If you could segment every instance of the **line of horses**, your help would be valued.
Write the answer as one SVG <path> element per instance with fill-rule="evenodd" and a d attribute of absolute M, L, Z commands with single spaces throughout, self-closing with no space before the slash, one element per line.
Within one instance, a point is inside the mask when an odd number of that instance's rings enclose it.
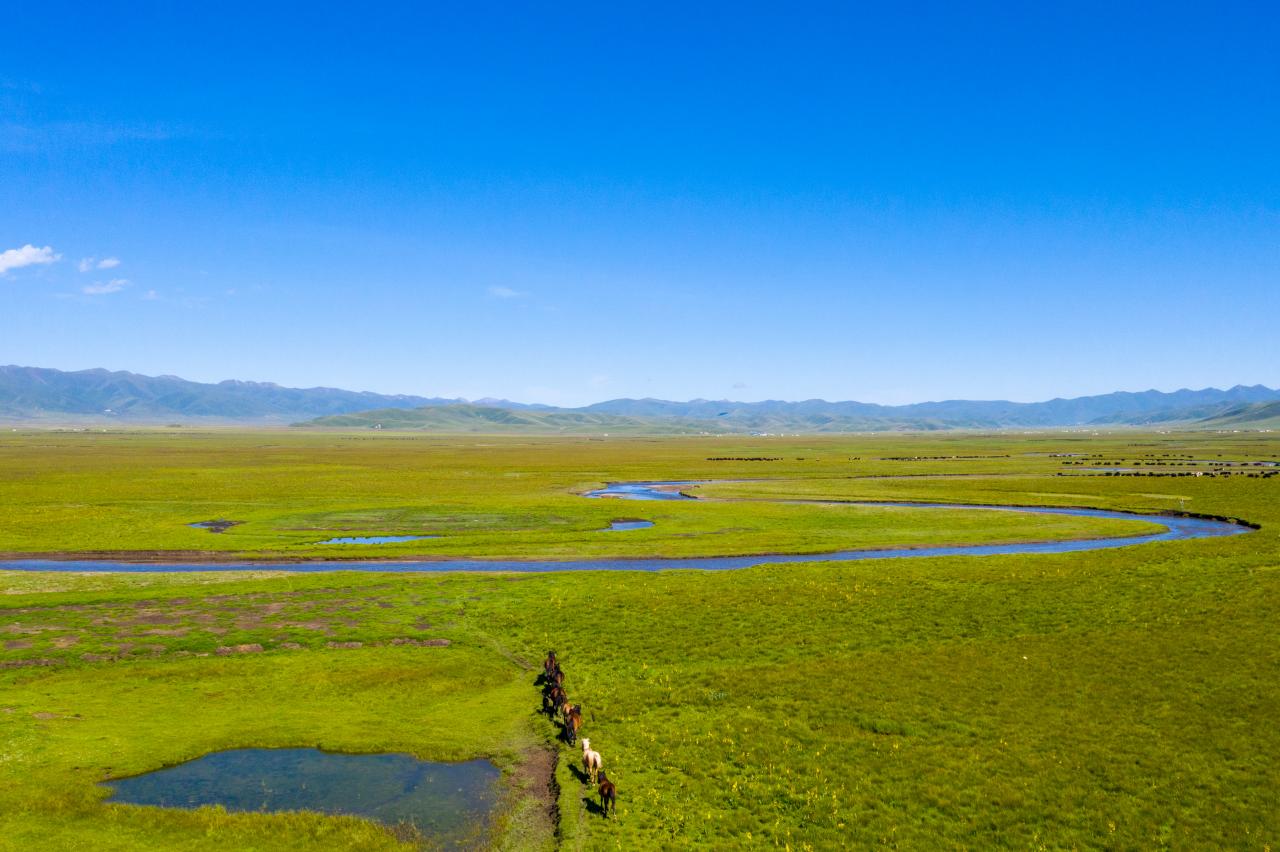
<path fill-rule="evenodd" d="M 553 721 L 559 718 L 564 740 L 571 747 L 577 742 L 582 725 L 582 707 L 569 702 L 564 687 L 564 673 L 557 659 L 556 652 L 551 650 L 544 661 L 542 674 L 538 680 L 542 687 L 542 709 Z M 590 740 L 584 737 L 581 741 L 583 770 L 592 785 L 598 787 L 601 812 L 608 819 L 611 808 L 616 815 L 617 788 L 603 770 L 602 758 L 599 752 L 591 749 Z"/>

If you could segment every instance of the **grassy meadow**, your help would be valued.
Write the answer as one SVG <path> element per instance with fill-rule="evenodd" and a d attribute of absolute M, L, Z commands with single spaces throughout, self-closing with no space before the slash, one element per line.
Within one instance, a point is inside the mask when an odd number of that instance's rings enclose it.
<path fill-rule="evenodd" d="M 1128 535 L 1145 531 L 1146 523 L 1002 513 L 775 503 L 781 499 L 938 501 L 1185 511 L 1242 518 L 1263 526 L 1249 535 L 1058 555 L 929 558 L 762 566 L 741 571 L 440 574 L 237 572 L 132 574 L 0 573 L 0 849 L 391 849 L 430 845 L 425 839 L 352 818 L 163 810 L 108 804 L 100 782 L 240 746 L 319 746 L 331 750 L 409 752 L 425 759 L 491 758 L 504 772 L 505 805 L 489 832 L 493 847 L 595 849 L 889 847 L 1275 849 L 1280 841 L 1280 643 L 1280 477 L 1231 462 L 1280 460 L 1280 438 L 1265 433 L 945 434 L 763 438 L 535 438 L 348 433 L 158 430 L 102 433 L 0 432 L 0 551 L 10 554 L 277 558 L 656 555 L 764 553 Z M 585 706 L 585 731 L 620 789 L 617 819 L 600 819 L 571 752 L 538 715 L 534 669 L 549 646 L 561 652 L 570 699 Z M 576 496 L 609 480 L 738 480 L 697 486 L 698 502 L 613 502 Z M 437 534 L 440 539 L 374 547 L 319 547 L 330 535 Z M 599 533 L 615 518 L 653 519 L 653 529 Z M 1078 462 L 1090 459 L 1150 475 L 1111 477 Z M 186 525 L 214 518 L 244 522 L 218 535 Z"/>

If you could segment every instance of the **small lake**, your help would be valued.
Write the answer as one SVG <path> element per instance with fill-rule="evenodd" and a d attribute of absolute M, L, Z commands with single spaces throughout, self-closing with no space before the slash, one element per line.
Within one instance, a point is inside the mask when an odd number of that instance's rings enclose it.
<path fill-rule="evenodd" d="M 216 752 L 182 764 L 133 777 L 103 783 L 113 789 L 110 802 L 177 808 L 221 805 L 230 811 L 253 812 L 305 811 L 357 816 L 392 826 L 410 824 L 433 843 L 445 846 L 473 845 L 482 839 L 492 810 L 497 802 L 500 771 L 486 759 L 454 763 L 423 762 L 405 754 L 338 754 L 307 748 L 283 749 L 252 749 Z"/>
<path fill-rule="evenodd" d="M 610 522 L 610 526 L 602 531 L 623 531 L 650 528 L 654 526 L 654 522 L 646 520 L 615 520 Z"/>
<path fill-rule="evenodd" d="M 317 543 L 321 545 L 371 545 L 397 543 L 438 538 L 440 536 L 424 535 L 407 535 L 397 536 L 390 535 L 386 536 L 365 536 L 337 537 Z"/>

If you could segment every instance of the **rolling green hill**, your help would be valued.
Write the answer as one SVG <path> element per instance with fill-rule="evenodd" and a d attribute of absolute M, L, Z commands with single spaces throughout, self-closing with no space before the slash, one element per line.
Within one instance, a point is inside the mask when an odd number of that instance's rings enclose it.
<path fill-rule="evenodd" d="M 725 434 L 842 433 L 901 430 L 929 431 L 965 425 L 923 419 L 913 420 L 867 417 L 837 417 L 828 415 L 783 412 L 719 418 L 704 418 L 656 415 L 634 416 L 609 414 L 583 409 L 510 409 L 498 407 L 457 404 L 409 409 L 385 409 L 316 418 L 292 425 L 299 427 L 438 431 L 444 433 L 475 432 L 517 432 L 533 434 Z"/>
<path fill-rule="evenodd" d="M 1194 423 L 1195 428 L 1237 428 L 1260 429 L 1280 429 L 1280 401 L 1232 406 L 1221 411 L 1212 416 L 1204 418 Z"/>
<path fill-rule="evenodd" d="M 507 432 L 550 434 L 617 433 L 646 434 L 696 434 L 707 429 L 707 424 L 676 419 L 639 418 L 565 410 L 542 411 L 534 410 L 518 410 L 465 404 L 411 409 L 381 409 L 350 414 L 321 417 L 293 425 L 341 428 L 372 428 L 450 432 L 480 432 L 484 433 Z"/>

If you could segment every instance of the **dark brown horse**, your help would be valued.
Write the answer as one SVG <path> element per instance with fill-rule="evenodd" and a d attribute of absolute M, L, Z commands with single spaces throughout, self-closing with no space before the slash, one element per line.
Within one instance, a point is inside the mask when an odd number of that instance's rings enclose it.
<path fill-rule="evenodd" d="M 607 778 L 606 774 L 602 769 L 599 774 L 599 785 L 598 789 L 600 798 L 600 805 L 603 816 L 608 819 L 609 812 L 611 807 L 616 815 L 616 801 L 617 795 L 616 786 Z"/>
<path fill-rule="evenodd" d="M 556 652 L 553 650 L 548 650 L 546 659 L 544 661 L 544 673 L 549 679 L 552 672 L 559 668 Z"/>
<path fill-rule="evenodd" d="M 543 702 L 543 706 L 544 712 L 551 712 L 552 709 L 559 710 L 559 704 L 553 704 L 551 696 L 558 689 L 563 692 L 563 685 L 564 677 L 562 672 L 557 668 L 554 675 L 549 678 L 545 676 L 542 684 Z"/>
<path fill-rule="evenodd" d="M 567 696 L 562 687 L 554 686 L 544 694 L 544 709 L 548 710 L 548 715 L 553 717 L 560 712 L 567 700 Z"/>

